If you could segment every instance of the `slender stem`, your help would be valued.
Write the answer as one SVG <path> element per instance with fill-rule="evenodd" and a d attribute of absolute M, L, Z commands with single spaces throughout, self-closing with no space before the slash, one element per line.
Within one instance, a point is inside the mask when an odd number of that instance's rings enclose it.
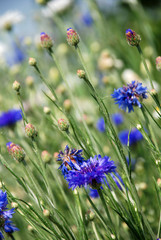
<path fill-rule="evenodd" d="M 150 74 L 147 64 L 143 55 L 143 53 L 139 44 L 137 47 L 138 50 L 144 65 L 145 69 L 147 73 L 148 78 L 149 78 L 152 89 L 154 89 L 154 87 Z"/>
<path fill-rule="evenodd" d="M 100 240 L 99 236 L 98 235 L 96 227 L 94 221 L 92 221 L 92 225 L 93 231 L 96 237 L 96 240 Z"/>
<path fill-rule="evenodd" d="M 20 93 L 17 94 L 18 98 L 19 102 L 20 102 L 21 108 L 23 115 L 23 117 L 22 115 L 24 122 L 24 126 L 26 122 L 27 123 L 28 123 L 27 119 L 24 108 L 23 104 Z"/>

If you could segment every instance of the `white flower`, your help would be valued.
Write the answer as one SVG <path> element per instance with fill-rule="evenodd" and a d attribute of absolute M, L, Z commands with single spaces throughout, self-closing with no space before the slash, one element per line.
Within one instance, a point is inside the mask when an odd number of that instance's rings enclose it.
<path fill-rule="evenodd" d="M 44 16 L 49 17 L 50 17 L 54 14 L 56 13 L 60 13 L 67 9 L 69 7 L 70 7 L 73 2 L 73 0 L 51 0 L 53 1 L 49 1 L 48 5 L 47 3 L 47 8 L 46 8 L 42 10 Z"/>
<path fill-rule="evenodd" d="M 9 11 L 7 12 L 3 15 L 0 16 L 0 29 L 2 29 L 11 30 L 13 25 L 20 22 L 24 19 L 24 16 L 18 11 Z"/>

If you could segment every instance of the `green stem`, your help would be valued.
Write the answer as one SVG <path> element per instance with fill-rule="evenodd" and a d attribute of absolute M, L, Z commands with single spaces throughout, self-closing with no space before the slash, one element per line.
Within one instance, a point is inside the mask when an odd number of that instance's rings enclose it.
<path fill-rule="evenodd" d="M 96 240 L 100 240 L 99 236 L 98 235 L 96 227 L 94 221 L 92 221 L 92 225 L 93 231 L 96 237 Z"/>
<path fill-rule="evenodd" d="M 24 108 L 23 104 L 20 93 L 17 94 L 18 98 L 19 102 L 20 102 L 21 108 L 23 115 L 23 117 L 22 115 L 24 122 L 24 126 L 26 122 L 27 123 L 28 123 L 27 119 Z"/>

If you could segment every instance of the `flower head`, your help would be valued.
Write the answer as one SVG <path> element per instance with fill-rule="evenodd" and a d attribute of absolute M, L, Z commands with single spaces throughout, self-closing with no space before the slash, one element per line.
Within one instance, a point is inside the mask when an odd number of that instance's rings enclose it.
<path fill-rule="evenodd" d="M 119 133 L 119 138 L 121 142 L 123 145 L 127 145 L 128 143 L 128 135 L 129 137 L 129 144 L 130 146 L 134 144 L 143 139 L 143 135 L 141 133 L 138 129 L 135 128 L 131 130 L 130 135 L 129 134 L 129 130 L 124 130 Z"/>
<path fill-rule="evenodd" d="M 0 240 L 3 239 L 4 239 L 3 232 L 10 233 L 10 234 L 14 232 L 14 231 L 18 231 L 19 229 L 15 227 L 12 223 L 13 222 L 9 219 L 11 219 L 14 212 L 14 209 L 7 210 L 6 206 L 7 206 L 8 203 L 7 196 L 6 192 L 3 192 L 0 188 Z"/>
<path fill-rule="evenodd" d="M 145 98 L 146 100 L 147 96 L 146 94 L 147 92 L 147 87 L 143 87 L 141 83 L 133 81 L 129 84 L 126 85 L 128 86 L 124 86 L 121 88 L 115 89 L 113 94 L 111 95 L 115 100 L 116 104 L 119 104 L 119 108 L 122 108 L 125 112 L 127 108 L 128 110 L 128 112 L 134 111 L 133 106 L 138 106 L 140 109 L 142 105 L 141 105 L 140 101 Z"/>
<path fill-rule="evenodd" d="M 75 30 L 71 28 L 68 28 L 67 31 L 67 41 L 69 45 L 74 46 L 76 47 L 78 44 L 80 40 L 79 36 Z"/>
<path fill-rule="evenodd" d="M 10 110 L 6 112 L 1 113 L 0 118 L 0 128 L 8 126 L 11 126 L 15 124 L 16 122 L 21 120 L 22 118 L 22 111 L 20 110 L 19 110 L 14 109 Z"/>
<path fill-rule="evenodd" d="M 101 132 L 105 132 L 105 125 L 104 118 L 102 117 L 100 118 L 99 118 L 96 124 L 97 129 Z"/>
<path fill-rule="evenodd" d="M 116 167 L 113 161 L 110 160 L 109 157 L 105 156 L 106 157 L 101 157 L 101 155 L 96 155 L 96 156 L 92 158 L 92 157 L 88 160 L 86 162 L 84 161 L 81 166 L 78 167 L 78 169 L 74 169 L 69 171 L 68 174 L 65 175 L 65 179 L 66 179 L 69 185 L 69 188 L 75 189 L 77 187 L 85 187 L 88 185 L 94 189 L 96 189 L 102 185 L 100 184 L 103 184 L 106 178 L 106 175 L 104 174 L 108 174 L 111 173 L 115 171 Z"/>
<path fill-rule="evenodd" d="M 7 149 L 9 153 L 13 158 L 19 162 L 23 161 L 25 157 L 25 153 L 23 149 L 18 145 L 12 142 L 8 142 L 7 145 L 6 143 Z"/>
<path fill-rule="evenodd" d="M 139 36 L 135 31 L 134 31 L 131 29 L 127 29 L 126 32 L 126 38 L 129 45 L 134 46 L 138 46 L 141 40 L 140 34 Z"/>
<path fill-rule="evenodd" d="M 69 171 L 69 170 L 73 169 L 77 169 L 79 164 L 80 166 L 83 163 L 84 159 L 82 156 L 82 150 L 70 149 L 68 145 L 66 145 L 64 152 L 60 151 L 57 158 L 57 161 L 61 161 L 62 163 L 60 167 L 58 168 L 61 169 L 63 175 L 67 174 Z"/>
<path fill-rule="evenodd" d="M 120 113 L 114 113 L 116 114 L 112 114 L 112 120 L 115 125 L 119 125 L 123 123 L 124 119 L 122 114 Z"/>
<path fill-rule="evenodd" d="M 53 42 L 49 35 L 48 35 L 44 32 L 42 32 L 40 36 L 41 42 L 41 46 L 44 48 L 51 49 L 53 45 Z"/>

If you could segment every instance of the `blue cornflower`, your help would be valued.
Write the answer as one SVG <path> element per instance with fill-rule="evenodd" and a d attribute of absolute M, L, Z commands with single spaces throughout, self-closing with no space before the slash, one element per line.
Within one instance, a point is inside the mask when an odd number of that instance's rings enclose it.
<path fill-rule="evenodd" d="M 3 232 L 5 232 L 9 234 L 11 234 L 15 231 L 18 231 L 19 229 L 15 227 L 12 223 L 13 222 L 9 219 L 11 219 L 14 212 L 14 209 L 7 210 L 6 206 L 7 206 L 8 203 L 7 196 L 6 192 L 3 192 L 0 188 L 0 240 L 4 239 Z"/>
<path fill-rule="evenodd" d="M 115 125 L 119 125 L 123 123 L 124 119 L 122 114 L 120 113 L 114 113 L 116 114 L 112 114 L 112 120 Z"/>
<path fill-rule="evenodd" d="M 82 20 L 84 24 L 88 27 L 90 27 L 92 25 L 93 21 L 93 19 L 91 15 L 89 14 L 91 13 L 86 12 L 88 13 L 86 13 L 82 16 Z"/>
<path fill-rule="evenodd" d="M 125 112 L 127 108 L 128 110 L 128 112 L 134 111 L 133 106 L 138 106 L 140 109 L 142 105 L 141 105 L 140 101 L 144 98 L 146 99 L 147 97 L 146 92 L 147 94 L 147 87 L 143 87 L 142 84 L 137 82 L 133 81 L 129 84 L 126 85 L 128 86 L 124 86 L 121 88 L 115 89 L 113 94 L 111 95 L 115 100 L 116 104 L 119 104 L 119 108 L 122 108 Z"/>
<path fill-rule="evenodd" d="M 98 193 L 97 189 L 94 189 L 90 188 L 90 190 L 89 194 L 91 198 L 98 198 L 99 197 L 99 193 Z"/>
<path fill-rule="evenodd" d="M 20 110 L 12 109 L 6 112 L 1 113 L 0 118 L 0 128 L 7 126 L 11 126 L 22 119 L 22 111 Z"/>
<path fill-rule="evenodd" d="M 96 124 L 97 129 L 101 132 L 105 132 L 105 125 L 104 118 L 102 117 L 100 118 L 99 118 Z"/>
<path fill-rule="evenodd" d="M 102 155 L 95 155 L 92 159 L 92 157 L 88 160 L 85 162 L 83 162 L 81 166 L 79 166 L 77 170 L 70 170 L 65 176 L 66 179 L 70 188 L 74 189 L 77 187 L 87 187 L 87 185 L 88 185 L 93 188 L 96 189 L 103 183 L 105 182 L 106 176 L 105 174 L 109 174 L 110 173 L 115 172 L 116 167 L 114 163 L 114 161 L 111 161 L 108 156 L 102 157 L 100 156 Z"/>
<path fill-rule="evenodd" d="M 127 145 L 128 143 L 128 134 L 129 136 L 129 144 L 130 146 L 134 144 L 143 139 L 143 135 L 141 133 L 138 129 L 135 128 L 131 130 L 130 135 L 129 134 L 129 130 L 124 130 L 119 133 L 119 138 L 121 142 L 123 145 Z"/>
<path fill-rule="evenodd" d="M 82 150 L 70 149 L 68 145 L 66 145 L 64 152 L 64 154 L 61 150 L 58 155 L 57 161 L 61 161 L 62 163 L 60 167 L 59 168 L 62 172 L 63 175 L 67 174 L 71 169 L 76 169 L 80 167 L 77 165 L 81 165 L 83 163 L 84 159 L 82 156 Z"/>

